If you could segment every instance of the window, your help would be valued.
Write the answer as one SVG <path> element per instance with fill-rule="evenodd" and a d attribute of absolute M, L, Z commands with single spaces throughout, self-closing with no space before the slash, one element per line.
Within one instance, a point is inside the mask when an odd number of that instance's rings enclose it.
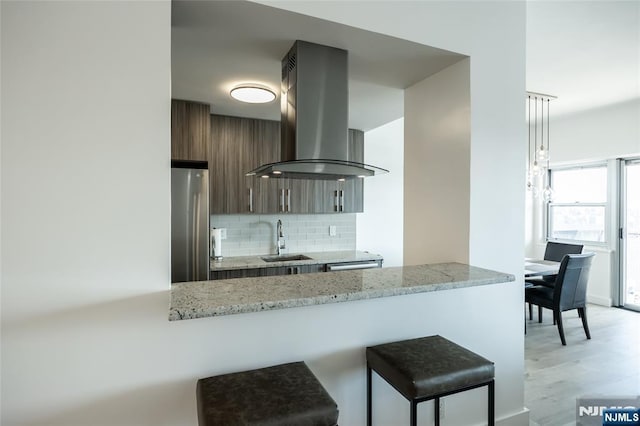
<path fill-rule="evenodd" d="M 551 170 L 551 184 L 553 191 L 553 201 L 548 204 L 548 240 L 563 240 L 601 243 L 605 243 L 607 188 L 607 169 L 605 165 L 583 167 Z"/>

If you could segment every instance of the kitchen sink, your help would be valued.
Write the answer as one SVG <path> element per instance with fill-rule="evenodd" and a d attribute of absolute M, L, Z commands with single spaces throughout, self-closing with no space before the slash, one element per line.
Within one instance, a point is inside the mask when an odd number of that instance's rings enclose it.
<path fill-rule="evenodd" d="M 292 261 L 307 260 L 311 259 L 310 257 L 303 255 L 300 254 L 296 255 L 277 255 L 267 256 L 261 257 L 262 260 L 266 262 L 281 262 Z"/>

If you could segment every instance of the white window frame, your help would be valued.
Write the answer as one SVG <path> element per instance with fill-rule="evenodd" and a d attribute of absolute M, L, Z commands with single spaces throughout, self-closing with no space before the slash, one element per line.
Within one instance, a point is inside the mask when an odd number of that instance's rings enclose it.
<path fill-rule="evenodd" d="M 569 243 L 578 243 L 590 246 L 607 248 L 609 246 L 611 239 L 609 222 L 610 224 L 610 195 L 608 190 L 606 201 L 597 203 L 591 202 L 587 203 L 575 202 L 569 202 L 555 203 L 552 201 L 545 202 L 545 231 L 546 241 Z M 552 238 L 551 233 L 552 226 L 551 211 L 553 206 L 564 207 L 604 207 L 605 216 L 604 231 L 604 241 L 600 241 L 573 239 Z M 607 172 L 607 188 L 609 188 L 609 166 L 607 161 L 598 161 L 600 162 L 592 163 L 567 165 L 550 168 L 547 172 L 549 181 L 553 189 L 552 171 L 572 170 L 592 168 L 599 168 L 603 167 Z"/>

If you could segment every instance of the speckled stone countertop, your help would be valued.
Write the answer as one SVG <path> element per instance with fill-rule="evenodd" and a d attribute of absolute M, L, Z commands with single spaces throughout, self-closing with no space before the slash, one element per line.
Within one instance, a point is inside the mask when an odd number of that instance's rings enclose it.
<path fill-rule="evenodd" d="M 443 263 L 437 264 L 387 268 L 265 277 L 179 283 L 172 285 L 169 320 L 180 320 L 324 304 L 393 296 L 485 285 L 516 280 L 513 275 L 479 268 L 459 263 Z"/>
<path fill-rule="evenodd" d="M 379 260 L 384 259 L 380 255 L 362 251 L 352 251 L 336 251 L 301 253 L 288 253 L 285 255 L 298 254 L 302 254 L 311 258 L 309 259 L 281 262 L 266 262 L 259 256 L 249 256 L 225 257 L 219 261 L 211 260 L 210 266 L 212 271 L 274 267 L 285 266 L 294 266 L 333 263 Z M 265 255 L 268 256 L 276 256 L 274 255 Z"/>

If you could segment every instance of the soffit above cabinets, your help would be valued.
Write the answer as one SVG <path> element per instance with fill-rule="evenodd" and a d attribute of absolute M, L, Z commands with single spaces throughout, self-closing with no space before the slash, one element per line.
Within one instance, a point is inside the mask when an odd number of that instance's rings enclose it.
<path fill-rule="evenodd" d="M 280 93 L 281 59 L 298 39 L 349 50 L 349 127 L 366 131 L 404 116 L 404 89 L 466 57 L 460 54 L 271 7 L 243 1 L 172 1 L 172 98 L 198 101 L 210 104 L 212 113 L 280 121 L 279 96 L 273 103 L 258 105 L 244 105 L 232 99 L 229 94 L 231 87 L 244 82 L 259 82 Z"/>

